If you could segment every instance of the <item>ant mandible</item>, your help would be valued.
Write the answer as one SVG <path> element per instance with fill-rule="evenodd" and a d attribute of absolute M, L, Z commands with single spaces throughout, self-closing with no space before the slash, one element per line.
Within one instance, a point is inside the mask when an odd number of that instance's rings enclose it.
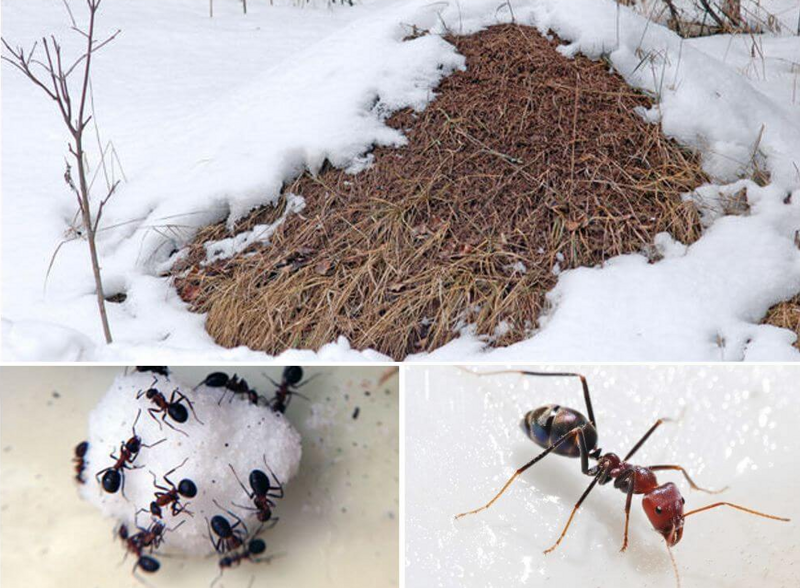
<path fill-rule="evenodd" d="M 163 518 L 162 511 L 162 507 L 169 505 L 171 506 L 171 513 L 173 517 L 184 511 L 192 517 L 192 513 L 180 501 L 181 497 L 190 498 L 194 498 L 197 494 L 197 488 L 194 482 L 189 479 L 182 479 L 177 486 L 167 477 L 187 463 L 188 457 L 182 463 L 163 475 L 163 479 L 169 486 L 169 488 L 162 486 L 158 484 L 156 474 L 150 471 L 154 481 L 154 487 L 160 491 L 155 492 L 155 500 L 150 503 L 149 510 L 142 509 L 138 512 L 150 512 L 154 517 Z"/>
<path fill-rule="evenodd" d="M 621 552 L 627 549 L 630 510 L 634 493 L 643 495 L 642 506 L 652 526 L 665 540 L 668 548 L 675 546 L 682 538 L 685 517 L 722 506 L 726 506 L 767 519 L 788 522 L 789 519 L 766 514 L 728 502 L 718 502 L 684 513 L 685 500 L 676 485 L 671 482 L 659 485 L 654 472 L 668 470 L 680 471 L 692 489 L 713 493 L 724 491 L 709 491 L 697 486 L 683 467 L 676 465 L 637 466 L 627 462 L 644 444 L 658 427 L 671 419 L 661 418 L 653 425 L 622 459 L 613 453 L 604 453 L 597 446 L 598 434 L 587 381 L 583 375 L 575 373 L 505 370 L 475 374 L 482 376 L 511 373 L 542 377 L 577 377 L 581 382 L 588 418 L 576 410 L 558 405 L 546 405 L 527 412 L 521 426 L 530 439 L 545 450 L 517 470 L 494 497 L 482 507 L 457 515 L 456 519 L 488 509 L 521 474 L 551 453 L 571 457 L 580 457 L 582 473 L 594 478 L 576 503 L 558 539 L 544 554 L 550 553 L 561 543 L 578 509 L 597 484 L 604 485 L 614 479 L 614 487 L 626 494 L 624 536 Z M 596 460 L 596 466 L 589 468 L 589 459 Z"/>
<path fill-rule="evenodd" d="M 89 447 L 88 441 L 83 441 L 76 446 L 74 450 L 74 455 L 73 462 L 75 465 L 75 480 L 81 484 L 85 484 L 85 480 L 83 474 L 86 468 L 86 464 L 85 457 Z"/>
<path fill-rule="evenodd" d="M 266 467 L 275 481 L 275 486 L 271 483 L 269 475 L 260 470 L 256 469 L 252 470 L 249 475 L 249 482 L 252 492 L 247 490 L 239 478 L 235 470 L 230 463 L 229 466 L 235 476 L 237 481 L 249 498 L 253 501 L 254 507 L 243 506 L 233 503 L 236 507 L 255 512 L 258 520 L 263 523 L 269 521 L 272 516 L 272 510 L 275 506 L 275 502 L 271 499 L 281 499 L 285 496 L 282 484 L 274 472 L 267 464 L 264 456 L 264 463 Z"/>
<path fill-rule="evenodd" d="M 280 383 L 276 382 L 267 376 L 267 379 L 277 388 L 274 396 L 269 402 L 270 408 L 275 412 L 285 413 L 292 396 L 299 396 L 307 400 L 308 398 L 299 393 L 297 390 L 308 383 L 320 374 L 316 374 L 303 382 L 303 369 L 298 366 L 286 366 L 283 371 Z"/>
<path fill-rule="evenodd" d="M 120 453 L 119 458 L 112 453 L 108 456 L 116 462 L 114 464 L 100 471 L 95 475 L 98 480 L 102 475 L 102 486 L 105 491 L 109 493 L 116 493 L 122 486 L 122 492 L 124 497 L 124 470 L 138 469 L 138 466 L 131 466 L 142 448 L 151 448 L 167 440 L 163 439 L 153 444 L 149 445 L 143 443 L 141 438 L 136 434 L 135 427 L 141 414 L 141 410 L 139 410 L 132 426 L 132 436 L 126 441 L 120 443 Z"/>
<path fill-rule="evenodd" d="M 156 407 L 148 409 L 148 413 L 162 428 L 161 421 L 162 421 L 174 430 L 188 436 L 188 434 L 172 425 L 167 419 L 168 416 L 177 423 L 185 423 L 188 419 L 188 412 L 183 403 L 185 400 L 195 418 L 201 425 L 204 424 L 197 416 L 194 410 L 193 403 L 177 388 L 174 389 L 168 401 L 160 391 L 152 387 L 148 389 L 140 391 L 136 397 L 138 399 L 144 396 L 153 403 Z M 160 413 L 163 415 L 160 422 L 155 415 Z M 157 380 L 154 379 L 154 385 Z"/>
<path fill-rule="evenodd" d="M 213 501 L 216 506 L 227 513 L 237 521 L 232 525 L 223 515 L 215 515 L 210 522 L 206 518 L 209 538 L 217 553 L 223 554 L 237 549 L 243 545 L 248 533 L 246 525 L 236 514 L 229 510 L 225 509 L 214 499 Z M 212 531 L 219 538 L 215 540 L 212 535 Z M 243 530 L 237 529 L 240 525 Z"/>
<path fill-rule="evenodd" d="M 232 395 L 231 401 L 238 393 L 247 398 L 251 404 L 258 405 L 261 400 L 267 400 L 253 389 L 250 388 L 246 380 L 235 375 L 229 376 L 224 372 L 213 372 L 206 377 L 200 384 L 213 388 L 224 388 L 223 393 L 218 402 L 219 406 L 230 391 Z"/>

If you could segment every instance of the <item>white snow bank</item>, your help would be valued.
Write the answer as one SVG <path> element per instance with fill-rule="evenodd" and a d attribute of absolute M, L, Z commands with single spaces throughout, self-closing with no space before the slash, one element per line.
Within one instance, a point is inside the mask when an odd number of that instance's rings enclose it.
<path fill-rule="evenodd" d="M 468 335 L 421 359 L 476 357 L 693 359 L 746 358 L 751 347 L 761 355 L 795 356 L 789 333 L 755 325 L 768 306 L 800 290 L 800 262 L 791 238 L 799 225 L 797 193 L 784 205 L 788 193 L 800 189 L 800 116 L 788 90 L 793 66 L 785 60 L 800 52 L 798 37 L 762 38 L 768 82 L 744 75 L 739 57 L 723 54 L 718 42 L 688 41 L 609 0 L 529 0 L 497 5 L 497 0 L 383 2 L 331 10 L 297 10 L 254 5 L 245 18 L 234 2 L 209 20 L 202 5 L 184 0 L 153 3 L 121 2 L 104 5 L 103 26 L 124 28 L 122 35 L 98 56 L 93 80 L 103 140 L 113 139 L 128 178 L 107 208 L 100 245 L 104 275 L 113 292 L 126 292 L 126 302 L 108 305 L 115 344 L 103 346 L 85 243 L 74 240 L 61 249 L 45 293 L 42 286 L 50 255 L 73 221 L 73 203 L 62 184 L 64 136 L 54 109 L 19 76 L 5 71 L 3 99 L 3 355 L 5 359 L 101 359 L 161 363 L 185 358 L 235 360 L 268 358 L 246 349 L 222 350 L 204 333 L 202 316 L 191 315 L 159 271 L 200 226 L 228 217 L 231 222 L 256 205 L 274 202 L 283 183 L 306 166 L 315 171 L 326 159 L 341 167 L 359 162 L 372 144 L 401 145 L 403 136 L 382 124 L 386 111 L 404 106 L 425 107 L 437 82 L 464 61 L 435 34 L 401 42 L 414 26 L 464 34 L 509 19 L 554 31 L 568 43 L 566 54 L 605 55 L 630 83 L 660 97 L 649 118 L 660 121 L 666 133 L 701 151 L 705 167 L 720 185 L 750 173 L 753 162 L 771 174 L 772 185 L 764 189 L 748 184 L 752 215 L 723 221 L 686 252 L 649 267 L 639 256 L 624 256 L 601 268 L 563 272 L 550 300 L 556 305 L 532 339 L 485 355 L 480 342 Z M 49 2 L 36 0 L 4 7 L 3 34 L 25 44 L 44 31 L 68 37 L 66 17 Z M 289 350 L 279 358 L 292 362 L 388 359 L 370 350 L 352 350 L 342 338 L 319 350 Z M 783 77 L 773 84 L 772 71 Z"/>

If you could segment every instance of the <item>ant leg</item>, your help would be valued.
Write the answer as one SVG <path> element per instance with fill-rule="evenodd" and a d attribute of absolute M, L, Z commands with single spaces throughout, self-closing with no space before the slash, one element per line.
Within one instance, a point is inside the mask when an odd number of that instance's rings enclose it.
<path fill-rule="evenodd" d="M 260 509 L 250 506 L 246 506 L 238 504 L 239 503 L 232 502 L 231 504 L 236 507 L 245 510 L 249 511 L 258 512 L 259 510 Z"/>
<path fill-rule="evenodd" d="M 677 465 L 654 465 L 647 468 L 653 471 L 676 470 L 681 472 L 689 484 L 692 489 L 712 494 L 718 494 L 728 489 L 728 485 L 719 490 L 711 490 L 702 488 L 696 485 L 696 484 L 689 475 L 687 471 L 682 467 Z"/>
<path fill-rule="evenodd" d="M 174 489 L 175 487 L 174 483 L 171 482 L 168 477 L 170 475 L 183 466 L 187 462 L 189 458 L 187 457 L 182 463 L 169 471 L 163 475 L 163 479 Z"/>
<path fill-rule="evenodd" d="M 157 482 L 157 477 L 155 473 L 151 470 L 149 470 L 149 472 L 152 476 L 154 481 L 154 487 L 159 490 L 165 491 L 166 492 L 170 492 L 171 489 L 160 485 Z M 160 493 L 156 493 L 157 496 Z M 174 484 L 173 487 L 174 489 Z"/>
<path fill-rule="evenodd" d="M 156 414 L 161 410 L 157 408 L 152 408 L 147 410 L 148 413 L 159 426 L 160 429 L 164 429 L 161 423 L 156 416 Z"/>
<path fill-rule="evenodd" d="M 553 546 L 544 551 L 545 554 L 552 552 L 561 542 L 566 534 L 577 511 L 583 502 L 599 480 L 599 476 L 594 478 L 575 505 L 565 526 L 560 536 Z"/>
<path fill-rule="evenodd" d="M 184 431 L 177 428 L 168 421 L 167 418 L 169 416 L 167 411 L 165 410 L 162 415 L 162 419 L 160 419 L 172 429 L 188 437 L 189 435 Z"/>
<path fill-rule="evenodd" d="M 628 453 L 624 458 L 623 461 L 629 460 L 644 444 L 655 431 L 659 426 L 666 422 L 675 422 L 675 419 L 665 417 L 657 420 L 655 424 L 650 428 Z"/>
<path fill-rule="evenodd" d="M 629 474 L 625 474 L 617 480 L 620 482 L 627 480 L 629 484 L 629 487 L 627 493 L 625 508 L 625 521 L 623 545 L 620 551 L 623 552 L 627 549 L 628 543 L 628 536 L 630 512 L 634 490 L 636 483 L 636 473 L 632 469 Z"/>
<path fill-rule="evenodd" d="M 728 506 L 738 510 L 762 517 L 783 522 L 789 522 L 790 519 L 767 514 L 734 504 L 727 502 L 718 502 L 713 504 L 684 513 L 684 518 L 689 516 L 695 514 L 721 506 Z"/>
<path fill-rule="evenodd" d="M 518 469 L 516 471 L 495 496 L 485 505 L 476 509 L 459 514 L 455 518 L 457 519 L 470 514 L 475 514 L 489 508 L 507 489 L 519 476 L 558 447 L 563 443 L 578 434 L 580 440 L 583 436 L 583 427 L 577 427 L 567 433 L 529 462 Z M 581 444 L 582 461 L 583 461 L 585 442 Z M 588 467 L 588 456 L 586 456 L 586 464 Z"/>
<path fill-rule="evenodd" d="M 246 488 L 239 478 L 238 475 L 232 465 L 233 464 L 228 464 L 236 479 L 239 484 L 248 497 L 251 499 L 254 497 L 254 493 L 251 494 Z"/>
<path fill-rule="evenodd" d="M 313 375 L 302 382 L 301 382 L 294 386 L 296 388 L 300 388 L 306 385 L 321 375 L 321 372 Z"/>
<path fill-rule="evenodd" d="M 185 400 L 189 407 L 193 415 L 197 421 L 202 425 L 205 424 L 197 417 L 192 401 L 182 393 L 176 388 L 173 392 L 170 400 L 170 404 L 174 403 L 173 399 L 177 393 L 179 402 Z"/>
<path fill-rule="evenodd" d="M 277 484 L 277 487 L 281 494 L 269 494 L 271 497 L 280 499 L 284 498 L 284 489 L 281 481 L 267 463 L 266 460 L 265 454 L 261 455 L 266 468 L 267 468 Z"/>
<path fill-rule="evenodd" d="M 597 425 L 593 410 L 588 384 L 586 377 L 581 374 L 572 372 L 540 372 L 521 370 L 501 370 L 485 372 L 475 372 L 461 368 L 465 371 L 473 375 L 480 376 L 508 374 L 519 374 L 528 376 L 547 377 L 574 377 L 579 378 L 581 383 L 589 421 L 597 430 Z"/>
<path fill-rule="evenodd" d="M 141 446 L 142 447 L 147 448 L 151 448 L 156 446 L 166 441 L 168 439 L 164 438 L 163 439 L 158 441 L 158 442 L 151 444 L 146 444 L 142 443 Z"/>

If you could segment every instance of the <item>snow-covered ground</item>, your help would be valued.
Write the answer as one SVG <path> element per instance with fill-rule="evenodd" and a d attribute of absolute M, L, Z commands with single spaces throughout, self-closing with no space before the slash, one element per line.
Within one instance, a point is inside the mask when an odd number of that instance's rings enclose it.
<path fill-rule="evenodd" d="M 666 259 L 653 265 L 637 254 L 618 257 L 602 267 L 563 272 L 550 297 L 555 306 L 533 338 L 504 349 L 489 349 L 467 332 L 446 347 L 413 360 L 612 359 L 798 359 L 790 332 L 756 324 L 771 305 L 800 291 L 800 254 L 793 240 L 800 221 L 800 37 L 769 35 L 727 36 L 682 41 L 676 34 L 609 0 L 450 0 L 377 0 L 353 6 L 294 7 L 251 1 L 245 16 L 235 0 L 216 0 L 213 20 L 200 0 L 105 0 L 99 22 L 105 32 L 122 29 L 120 36 L 97 55 L 93 77 L 96 116 L 103 145 L 112 140 L 126 178 L 105 211 L 99 241 L 107 293 L 126 292 L 126 302 L 108 305 L 114 345 L 103 344 L 85 242 L 71 239 L 60 249 L 45 289 L 45 275 L 54 249 L 71 234 L 76 206 L 62 179 L 67 139 L 53 104 L 8 66 L 2 69 L 2 353 L 5 360 L 122 360 L 141 363 L 216 360 L 265 360 L 266 355 L 243 348 L 228 350 L 215 345 L 203 328 L 204 317 L 190 313 L 161 273 L 169 258 L 200 226 L 229 217 L 234 220 L 255 206 L 275 200 L 282 182 L 307 166 L 315 170 L 326 158 L 337 165 L 357 164 L 371 143 L 400 144 L 402 137 L 381 123 L 385 111 L 406 106 L 425 107 L 441 77 L 464 64 L 452 47 L 433 34 L 402 43 L 414 26 L 465 33 L 509 19 L 554 31 L 571 44 L 564 50 L 598 57 L 605 53 L 631 84 L 658 94 L 660 102 L 648 116 L 661 122 L 666 133 L 703 152 L 705 167 L 721 183 L 735 183 L 754 161 L 770 172 L 772 183 L 763 189 L 748 181 L 701 191 L 710 227 L 700 241 L 688 248 L 663 236 L 658 239 Z M 81 50 L 60 0 L 2 0 L 2 33 L 14 44 L 28 45 L 45 32 L 64 39 L 67 51 Z M 279 357 L 289 362 L 388 360 L 372 350 L 354 350 L 342 339 L 317 350 L 289 350 Z M 735 192 L 746 188 L 750 215 L 716 218 L 719 194 Z M 796 23 L 797 13 L 778 0 L 783 21 Z M 77 20 L 83 20 L 84 3 L 73 2 Z M 98 164 L 96 148 L 89 163 Z"/>

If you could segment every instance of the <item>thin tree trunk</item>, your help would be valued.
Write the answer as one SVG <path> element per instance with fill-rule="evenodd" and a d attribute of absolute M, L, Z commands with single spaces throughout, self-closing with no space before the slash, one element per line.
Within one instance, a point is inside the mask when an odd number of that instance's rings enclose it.
<path fill-rule="evenodd" d="M 83 224 L 87 235 L 96 290 L 97 303 L 106 342 L 110 344 L 112 340 L 105 304 L 105 298 L 99 262 L 97 254 L 94 228 L 92 222 L 90 204 L 88 196 L 88 188 L 83 160 L 82 139 L 80 134 L 75 138 L 76 146 L 76 155 L 79 180 Z"/>

